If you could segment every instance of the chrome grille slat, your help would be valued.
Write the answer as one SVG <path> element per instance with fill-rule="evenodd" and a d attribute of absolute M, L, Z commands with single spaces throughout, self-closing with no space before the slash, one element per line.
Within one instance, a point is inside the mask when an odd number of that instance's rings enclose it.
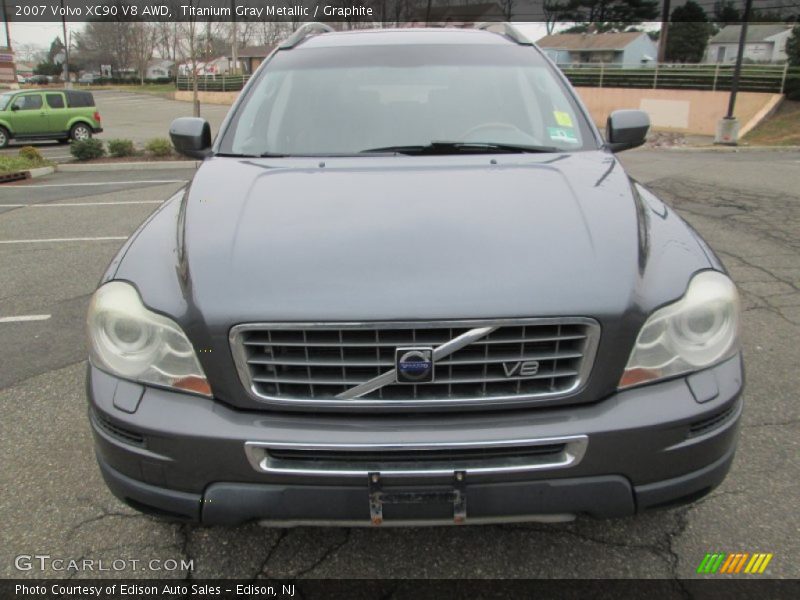
<path fill-rule="evenodd" d="M 599 325 L 591 319 L 577 317 L 425 322 L 319 323 L 262 323 L 236 326 L 231 331 L 231 344 L 240 378 L 252 396 L 264 402 L 290 407 L 348 407 L 401 408 L 450 407 L 473 404 L 490 407 L 572 395 L 584 385 L 592 366 L 599 338 Z M 457 338 L 466 340 L 451 352 L 437 351 L 434 382 L 399 384 L 384 375 L 395 368 L 394 357 L 397 347 L 439 347 Z M 519 368 L 523 361 L 538 361 L 538 368 L 522 375 Z M 383 375 L 383 387 L 362 385 Z M 358 385 L 358 392 L 344 393 Z"/>

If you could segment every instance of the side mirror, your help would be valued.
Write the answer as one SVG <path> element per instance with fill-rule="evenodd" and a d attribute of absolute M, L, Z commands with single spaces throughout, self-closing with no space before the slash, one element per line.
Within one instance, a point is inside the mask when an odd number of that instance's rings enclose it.
<path fill-rule="evenodd" d="M 20 108 L 18 105 L 12 104 L 10 108 L 12 112 L 13 110 L 14 112 L 20 110 Z"/>
<path fill-rule="evenodd" d="M 182 154 L 194 158 L 203 159 L 207 157 L 211 154 L 211 132 L 209 123 L 205 119 L 194 117 L 182 117 L 174 120 L 171 125 L 169 131 L 172 143 L 177 151 Z"/>
<path fill-rule="evenodd" d="M 606 137 L 607 145 L 613 153 L 641 146 L 646 140 L 646 136 L 650 126 L 649 114 L 640 110 L 616 110 L 609 115 L 606 128 Z"/>

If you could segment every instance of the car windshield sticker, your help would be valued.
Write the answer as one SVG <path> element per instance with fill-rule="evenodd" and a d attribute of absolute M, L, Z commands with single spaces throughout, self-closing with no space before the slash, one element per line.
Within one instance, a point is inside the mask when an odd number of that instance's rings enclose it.
<path fill-rule="evenodd" d="M 547 129 L 549 138 L 554 141 L 559 141 L 574 144 L 579 143 L 576 134 L 570 129 L 548 127 Z"/>
<path fill-rule="evenodd" d="M 558 111 L 554 111 L 553 113 L 557 124 L 562 127 L 566 127 L 570 128 L 573 127 L 573 123 L 571 117 L 568 112 Z"/>

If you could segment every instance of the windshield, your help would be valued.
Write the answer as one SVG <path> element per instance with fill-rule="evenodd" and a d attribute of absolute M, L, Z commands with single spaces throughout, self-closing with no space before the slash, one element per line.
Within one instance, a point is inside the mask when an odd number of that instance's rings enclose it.
<path fill-rule="evenodd" d="M 219 153 L 243 155 L 349 155 L 375 151 L 402 152 L 435 144 L 439 152 L 475 151 L 482 144 L 486 152 L 499 151 L 487 145 L 519 146 L 524 151 L 572 151 L 597 147 L 585 118 L 548 63 L 532 47 L 512 45 L 444 45 L 404 45 L 302 48 L 277 53 L 247 93 L 220 141 Z"/>
<path fill-rule="evenodd" d="M 0 110 L 4 110 L 7 108 L 8 104 L 15 94 L 11 93 L 6 93 L 4 94 L 0 94 Z"/>

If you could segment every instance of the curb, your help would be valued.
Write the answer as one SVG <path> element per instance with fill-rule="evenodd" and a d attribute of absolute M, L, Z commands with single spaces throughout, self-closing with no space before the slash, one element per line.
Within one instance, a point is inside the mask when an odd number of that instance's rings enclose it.
<path fill-rule="evenodd" d="M 128 171 L 151 170 L 164 170 L 185 169 L 189 168 L 196 169 L 202 161 L 187 160 L 185 161 L 149 161 L 110 163 L 66 163 L 57 165 L 56 170 L 60 172 L 85 172 L 108 171 Z"/>
<path fill-rule="evenodd" d="M 728 146 L 720 145 L 718 146 L 667 146 L 651 149 L 658 150 L 665 150 L 677 152 L 727 152 L 731 153 L 746 152 L 774 152 L 778 151 L 789 152 L 800 152 L 800 146 Z"/>
<path fill-rule="evenodd" d="M 40 177 L 54 173 L 55 169 L 54 167 L 38 167 L 40 168 L 35 168 L 8 173 L 0 175 L 0 184 L 9 183 Z"/>

